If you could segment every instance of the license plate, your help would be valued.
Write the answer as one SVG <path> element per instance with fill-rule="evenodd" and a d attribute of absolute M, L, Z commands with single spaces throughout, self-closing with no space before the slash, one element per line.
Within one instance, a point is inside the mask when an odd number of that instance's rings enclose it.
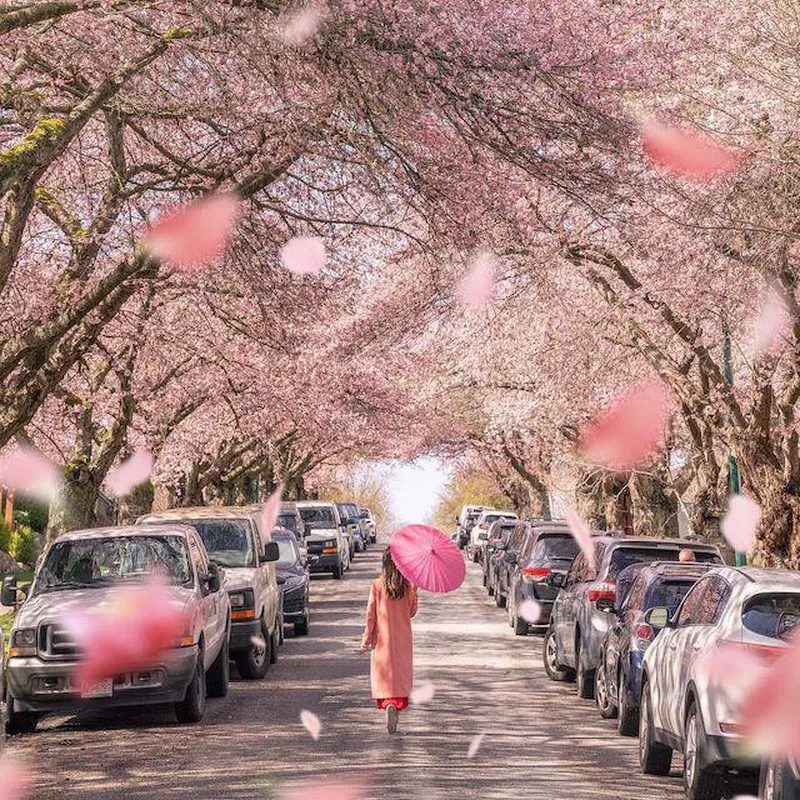
<path fill-rule="evenodd" d="M 97 698 L 107 698 L 113 696 L 113 679 L 109 678 L 98 683 L 82 692 L 81 697 L 86 699 Z"/>

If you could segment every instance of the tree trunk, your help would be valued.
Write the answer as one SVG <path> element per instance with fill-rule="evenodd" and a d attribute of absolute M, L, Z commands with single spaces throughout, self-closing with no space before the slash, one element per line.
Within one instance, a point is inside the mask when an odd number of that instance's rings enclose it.
<path fill-rule="evenodd" d="M 664 482 L 654 476 L 642 473 L 633 473 L 628 482 L 633 533 L 638 536 L 678 536 L 677 502 L 674 493 L 667 491 Z"/>
<path fill-rule="evenodd" d="M 776 473 L 776 480 L 767 486 L 761 497 L 762 517 L 756 544 L 752 557 L 753 563 L 763 566 L 793 569 L 800 569 L 800 495 L 795 487 L 779 480 Z"/>
<path fill-rule="evenodd" d="M 46 537 L 47 544 L 51 542 L 60 535 L 68 531 L 97 527 L 97 515 L 96 508 L 99 497 L 99 487 L 91 470 L 84 464 L 73 464 L 67 467 L 64 482 L 58 494 L 51 502 Z"/>

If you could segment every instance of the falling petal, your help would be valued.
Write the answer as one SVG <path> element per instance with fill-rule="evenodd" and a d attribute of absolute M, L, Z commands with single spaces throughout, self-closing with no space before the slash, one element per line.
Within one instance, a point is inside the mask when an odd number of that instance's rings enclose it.
<path fill-rule="evenodd" d="M 592 569 L 594 569 L 595 561 L 594 550 L 591 533 L 588 528 L 575 510 L 568 507 L 565 514 L 571 534 L 578 544 L 585 555 Z"/>
<path fill-rule="evenodd" d="M 619 397 L 582 430 L 579 447 L 586 459 L 612 470 L 627 471 L 643 465 L 655 455 L 662 445 L 669 412 L 668 397 L 665 385 L 659 380 L 650 380 L 641 382 Z"/>
<path fill-rule="evenodd" d="M 518 613 L 521 618 L 530 624 L 534 625 L 538 623 L 541 617 L 542 611 L 541 606 L 535 600 L 527 599 L 521 602 L 518 607 Z"/>
<path fill-rule="evenodd" d="M 185 270 L 199 269 L 219 259 L 238 216 L 240 202 L 237 196 L 232 194 L 219 194 L 204 198 L 190 205 L 168 214 L 157 222 L 145 238 L 145 244 L 154 256 Z"/>
<path fill-rule="evenodd" d="M 301 722 L 314 740 L 318 740 L 321 729 L 321 723 L 317 715 L 307 710 L 303 709 L 300 715 Z"/>
<path fill-rule="evenodd" d="M 728 543 L 738 552 L 748 553 L 752 550 L 755 542 L 757 528 L 761 517 L 761 510 L 759 504 L 742 494 L 729 495 L 728 507 L 727 511 L 721 522 L 721 531 Z"/>
<path fill-rule="evenodd" d="M 62 483 L 62 477 L 60 472 L 54 464 L 34 449 L 29 447 L 23 447 L 7 455 L 0 457 L 0 484 L 12 492 L 38 497 L 43 500 L 48 501 L 56 495 Z"/>
<path fill-rule="evenodd" d="M 253 635 L 250 639 L 250 641 L 254 646 L 262 649 L 266 649 L 266 643 L 263 638 L 256 635 Z"/>
<path fill-rule="evenodd" d="M 269 534 L 272 529 L 275 525 L 280 509 L 281 499 L 284 487 L 282 482 L 273 493 L 269 497 L 262 507 L 262 528 L 265 536 Z"/>
<path fill-rule="evenodd" d="M 762 355 L 770 351 L 776 344 L 788 327 L 789 317 L 785 306 L 776 292 L 773 290 L 768 292 L 762 304 L 755 326 L 755 352 L 757 356 Z"/>
<path fill-rule="evenodd" d="M 485 733 L 481 733 L 474 736 L 470 743 L 467 754 L 467 759 L 473 759 L 478 752 L 481 746 L 485 736 Z"/>
<path fill-rule="evenodd" d="M 344 783 L 331 783 L 329 778 L 318 782 L 307 782 L 285 789 L 278 794 L 279 800 L 360 800 L 365 797 L 366 785 L 360 782 Z"/>
<path fill-rule="evenodd" d="M 738 167 L 742 159 L 742 153 L 721 146 L 704 137 L 673 127 L 664 126 L 654 122 L 650 122 L 643 126 L 642 133 L 645 152 L 655 164 L 674 174 L 699 179 L 703 179 L 734 170 Z"/>
<path fill-rule="evenodd" d="M 281 22 L 278 29 L 280 37 L 288 44 L 296 46 L 304 44 L 316 34 L 323 16 L 323 11 L 319 6 L 311 5 L 286 15 Z"/>
<path fill-rule="evenodd" d="M 120 497 L 128 495 L 134 488 L 150 479 L 154 463 L 154 457 L 145 449 L 139 448 L 130 458 L 108 473 L 105 484 L 115 496 Z"/>
<path fill-rule="evenodd" d="M 0 759 L 0 800 L 23 800 L 32 782 L 30 773 L 23 762 L 15 756 L 5 752 Z"/>
<path fill-rule="evenodd" d="M 457 286 L 457 297 L 462 305 L 469 308 L 480 308 L 488 302 L 494 289 L 495 269 L 493 255 L 487 251 L 480 251 L 474 257 L 467 273 L 462 277 Z"/>
<path fill-rule="evenodd" d="M 315 274 L 321 271 L 325 265 L 326 259 L 326 250 L 323 241 L 316 237 L 295 237 L 287 242 L 281 250 L 281 261 L 287 269 L 296 275 L 309 274 Z"/>
<path fill-rule="evenodd" d="M 433 683 L 428 681 L 422 683 L 412 691 L 409 698 L 411 703 L 415 705 L 419 705 L 427 703 L 433 699 L 435 692 L 435 687 Z"/>

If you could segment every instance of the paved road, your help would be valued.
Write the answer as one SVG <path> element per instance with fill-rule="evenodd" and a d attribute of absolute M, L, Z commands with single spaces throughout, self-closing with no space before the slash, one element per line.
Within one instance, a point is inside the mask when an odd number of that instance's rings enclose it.
<path fill-rule="evenodd" d="M 422 594 L 415 626 L 415 680 L 432 680 L 437 692 L 430 705 L 416 707 L 401 717 L 401 735 L 388 737 L 380 714 L 370 706 L 367 658 L 356 653 L 368 587 L 380 564 L 377 550 L 359 557 L 343 582 L 320 576 L 313 584 L 314 613 L 309 638 L 288 638 L 266 679 L 259 682 L 234 681 L 227 699 L 210 701 L 204 722 L 197 726 L 178 726 L 168 709 L 54 717 L 41 722 L 38 733 L 13 739 L 10 746 L 38 765 L 39 778 L 30 800 L 106 800 L 122 798 L 157 800 L 218 800 L 280 798 L 285 787 L 299 780 L 319 777 L 344 782 L 360 775 L 372 782 L 368 797 L 394 800 L 488 798 L 525 800 L 642 800 L 677 800 L 683 796 L 677 771 L 667 779 L 646 778 L 638 772 L 635 740 L 617 737 L 610 722 L 599 719 L 593 704 L 576 699 L 573 686 L 549 683 L 541 665 L 539 637 L 514 637 L 501 614 L 484 592 L 476 566 L 470 565 L 467 582 L 455 596 L 438 597 Z M 313 741 L 298 722 L 303 708 L 319 714 L 323 727 L 319 741 Z M 466 754 L 473 736 L 487 734 L 477 756 L 469 761 Z"/>

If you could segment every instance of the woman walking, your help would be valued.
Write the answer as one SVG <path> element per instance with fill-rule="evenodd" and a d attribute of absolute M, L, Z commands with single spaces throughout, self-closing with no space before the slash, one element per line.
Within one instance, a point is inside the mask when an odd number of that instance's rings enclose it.
<path fill-rule="evenodd" d="M 362 652 L 371 649 L 371 681 L 372 695 L 379 710 L 386 710 L 387 729 L 391 735 L 396 731 L 399 712 L 408 707 L 408 700 L 413 684 L 413 651 L 411 619 L 417 612 L 417 590 L 398 570 L 391 555 L 391 551 L 388 547 L 383 556 L 382 573 L 371 585 L 366 615 L 366 628 L 361 647 Z"/>

